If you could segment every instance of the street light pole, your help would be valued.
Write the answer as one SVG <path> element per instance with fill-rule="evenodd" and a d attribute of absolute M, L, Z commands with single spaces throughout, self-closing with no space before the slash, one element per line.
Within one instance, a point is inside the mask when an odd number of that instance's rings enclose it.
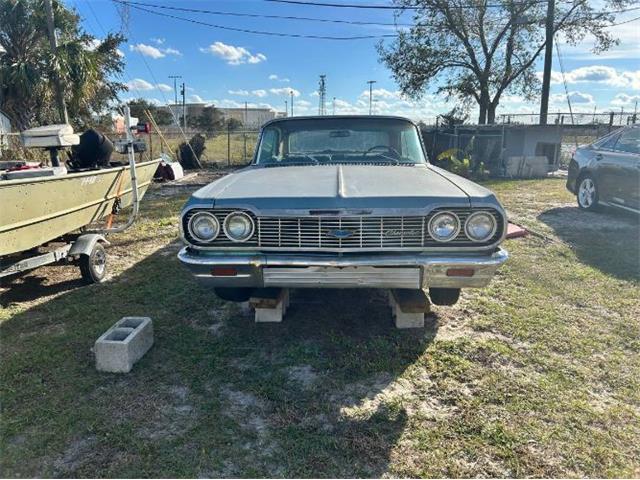
<path fill-rule="evenodd" d="M 372 115 L 372 92 L 373 88 L 372 88 L 374 83 L 378 83 L 374 80 L 367 81 L 368 85 L 369 83 L 369 115 Z"/>
<path fill-rule="evenodd" d="M 292 118 L 294 115 L 294 94 L 292 89 L 290 92 L 291 114 Z"/>

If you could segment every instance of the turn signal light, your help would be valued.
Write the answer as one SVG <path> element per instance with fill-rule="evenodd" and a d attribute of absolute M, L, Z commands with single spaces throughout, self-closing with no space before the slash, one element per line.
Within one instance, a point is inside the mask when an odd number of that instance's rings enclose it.
<path fill-rule="evenodd" d="M 230 267 L 213 267 L 211 270 L 211 275 L 214 276 L 236 276 L 238 272 L 236 268 Z"/>
<path fill-rule="evenodd" d="M 472 268 L 452 268 L 447 270 L 446 275 L 450 277 L 472 277 L 476 271 Z"/>

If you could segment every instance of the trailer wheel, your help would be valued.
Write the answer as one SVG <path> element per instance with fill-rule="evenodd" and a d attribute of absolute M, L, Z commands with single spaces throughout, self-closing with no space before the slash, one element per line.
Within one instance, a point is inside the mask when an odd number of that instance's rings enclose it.
<path fill-rule="evenodd" d="M 103 246 L 100 242 L 96 242 L 90 254 L 82 254 L 79 260 L 79 264 L 83 280 L 88 284 L 97 283 L 102 282 L 106 274 L 107 261 L 106 252 Z"/>

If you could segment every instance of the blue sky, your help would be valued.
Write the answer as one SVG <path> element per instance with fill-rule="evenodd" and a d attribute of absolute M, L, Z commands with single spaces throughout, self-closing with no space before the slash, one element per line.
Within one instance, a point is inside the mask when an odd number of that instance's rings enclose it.
<path fill-rule="evenodd" d="M 271 37 L 212 28 L 155 15 L 130 8 L 126 42 L 121 49 L 126 63 L 125 81 L 131 85 L 130 97 L 141 96 L 162 103 L 174 100 L 173 82 L 168 75 L 182 75 L 187 85 L 188 101 L 202 101 L 221 106 L 240 106 L 245 103 L 284 110 L 284 101 L 294 89 L 294 114 L 316 114 L 318 101 L 316 93 L 319 74 L 327 74 L 327 109 L 332 112 L 332 99 L 336 96 L 336 113 L 368 112 L 367 80 L 376 80 L 374 93 L 376 113 L 402 114 L 417 119 L 429 119 L 452 108 L 440 96 L 428 95 L 418 103 L 402 99 L 388 69 L 378 62 L 375 46 L 378 40 L 370 39 L 349 42 Z M 612 28 L 612 32 L 621 39 L 621 44 L 600 56 L 591 55 L 592 39 L 586 39 L 578 48 L 561 44 L 569 93 L 575 111 L 633 110 L 635 102 L 640 100 L 640 20 Z M 388 23 L 393 23 L 393 12 L 383 10 L 339 9 L 266 2 L 262 0 L 203 0 L 197 1 L 139 0 L 143 2 L 176 7 L 272 15 L 288 15 Z M 344 36 L 393 34 L 394 27 L 345 25 L 324 23 L 217 16 L 164 10 L 165 13 L 229 27 L 309 35 Z M 85 29 L 100 39 L 106 31 L 120 31 L 122 22 L 114 3 L 108 0 L 66 0 L 67 4 L 77 9 L 83 19 Z M 555 57 L 552 81 L 551 111 L 568 111 L 558 63 Z M 537 112 L 537 105 L 514 96 L 506 96 L 498 112 Z M 639 11 L 619 14 L 619 21 L 637 17 Z M 382 3 L 381 0 L 351 0 L 350 3 Z"/>

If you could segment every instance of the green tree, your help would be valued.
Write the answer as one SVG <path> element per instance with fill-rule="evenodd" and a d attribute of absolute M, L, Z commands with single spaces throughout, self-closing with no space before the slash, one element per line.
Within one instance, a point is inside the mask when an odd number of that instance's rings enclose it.
<path fill-rule="evenodd" d="M 418 99 L 431 89 L 468 107 L 475 102 L 479 109 L 478 124 L 494 123 L 496 110 L 504 93 L 520 95 L 531 101 L 539 92 L 539 84 L 534 69 L 545 47 L 545 22 L 548 3 L 534 0 L 393 0 L 402 12 L 409 7 L 413 13 L 413 26 L 406 31 L 399 32 L 399 37 L 390 44 L 378 44 L 380 60 L 390 68 L 402 92 L 410 98 Z M 601 52 L 618 43 L 606 28 L 615 20 L 614 12 L 636 0 L 563 0 L 556 3 L 553 32 L 573 46 L 590 34 L 595 38 L 594 53 Z"/>
<path fill-rule="evenodd" d="M 156 122 L 159 126 L 165 125 L 169 125 L 173 123 L 173 118 L 170 112 L 167 108 L 156 105 L 142 98 L 136 99 L 128 102 L 130 108 L 131 116 L 139 119 L 139 121 L 151 123 L 151 121 L 145 112 L 148 111 L 153 117 Z"/>
<path fill-rule="evenodd" d="M 48 40 L 45 11 L 42 0 L 0 0 L 0 109 L 7 113 L 14 125 L 21 130 L 38 124 L 58 123 L 52 79 L 53 67 L 57 62 L 70 122 L 78 128 L 93 124 L 94 118 L 105 113 L 126 87 L 113 78 L 123 71 L 124 63 L 117 49 L 125 38 L 119 34 L 108 34 L 104 39 L 99 40 L 83 31 L 78 14 L 58 0 L 53 0 L 54 20 L 59 45 L 55 55 L 51 52 Z"/>
<path fill-rule="evenodd" d="M 205 132 L 211 134 L 219 130 L 223 129 L 225 125 L 223 117 L 220 111 L 213 106 L 208 106 L 203 108 L 201 114 L 198 116 L 191 116 L 187 118 L 188 125 L 191 127 Z"/>
<path fill-rule="evenodd" d="M 243 127 L 243 123 L 238 119 L 231 117 L 226 122 L 226 127 L 227 129 L 232 131 L 237 130 Z"/>

